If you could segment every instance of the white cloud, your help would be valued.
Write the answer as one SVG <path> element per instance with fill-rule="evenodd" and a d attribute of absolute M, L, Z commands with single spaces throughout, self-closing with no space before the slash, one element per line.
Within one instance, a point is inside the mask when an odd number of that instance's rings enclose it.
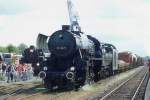
<path fill-rule="evenodd" d="M 58 4 L 55 2 L 52 3 L 48 2 L 44 2 L 42 5 L 42 1 L 38 2 L 35 1 L 37 0 L 35 0 L 31 2 L 27 1 L 32 8 L 33 6 L 33 9 L 31 11 L 22 13 L 21 14 L 13 15 L 10 16 L 6 15 L 0 16 L 0 28 L 1 26 L 0 33 L 1 37 L 0 38 L 2 38 L 1 40 L 1 44 L 8 45 L 6 44 L 12 43 L 16 45 L 17 45 L 22 42 L 24 42 L 27 44 L 35 44 L 36 38 L 39 32 L 45 33 L 46 34 L 50 34 L 56 30 L 59 29 L 62 24 L 64 24 L 68 23 L 68 21 L 66 22 L 68 16 L 67 11 L 66 5 Z M 56 5 L 58 6 L 57 8 L 54 8 L 54 6 L 56 7 Z M 61 11 L 64 13 L 60 13 Z M 59 7 L 59 6 L 63 6 L 61 7 Z M 5 40 L 6 38 L 7 40 L 7 41 Z M 58 13 L 56 13 L 57 11 Z M 57 1 L 58 3 L 58 0 Z M 37 3 L 34 3 L 35 2 Z"/>
<path fill-rule="evenodd" d="M 147 39 L 149 36 L 150 38 L 150 27 L 149 29 L 150 23 L 150 14 L 149 12 L 150 8 L 150 4 L 147 3 L 142 1 L 143 0 L 113 0 L 112 2 L 109 0 L 100 0 L 99 3 L 95 3 L 94 7 L 95 6 L 97 5 L 95 11 L 91 12 L 88 9 L 86 15 L 87 16 L 81 16 L 82 18 L 82 25 L 86 31 L 93 34 L 97 37 L 103 41 L 110 42 L 111 42 L 117 46 L 119 50 L 120 51 L 125 50 L 129 50 L 133 51 L 138 54 L 143 55 L 149 54 L 145 51 L 144 43 L 145 44 L 147 44 L 148 43 L 144 40 Z M 95 0 L 93 1 L 97 2 Z M 92 6 L 93 8 L 92 4 L 90 7 Z M 90 14 L 89 16 L 87 15 Z"/>
<path fill-rule="evenodd" d="M 137 0 L 111 0 L 113 1 L 107 0 L 77 0 L 75 1 L 79 14 L 82 28 L 87 34 L 91 34 L 97 37 L 101 41 L 113 43 L 121 51 L 125 50 L 129 50 L 133 51 L 142 55 L 146 55 L 147 54 L 145 50 L 143 45 L 148 42 L 144 40 L 147 40 L 150 35 L 150 12 L 149 14 L 150 7 L 150 3 L 146 0 L 147 1 Z M 0 14 L 0 40 L 1 45 L 6 45 L 10 43 L 17 45 L 22 42 L 29 44 L 35 44 L 36 38 L 39 32 L 44 33 L 49 35 L 56 30 L 61 28 L 61 24 L 68 24 L 69 22 L 66 0 L 26 0 L 22 1 L 18 0 L 13 0 L 14 2 L 7 0 L 2 2 L 6 4 L 2 7 L 4 8 L 8 6 L 7 3 L 11 8 L 2 11 L 6 13 Z M 22 10 L 18 11 L 14 9 L 15 13 L 11 14 L 12 10 L 9 9 L 14 7 L 21 7 Z M 11 13 L 7 15 L 7 11 Z M 144 49 L 138 49 L 142 47 Z"/>

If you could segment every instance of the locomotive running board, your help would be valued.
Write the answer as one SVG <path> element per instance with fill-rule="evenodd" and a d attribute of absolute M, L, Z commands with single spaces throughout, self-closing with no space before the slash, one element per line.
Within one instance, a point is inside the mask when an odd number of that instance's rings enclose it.
<path fill-rule="evenodd" d="M 48 36 L 44 35 L 39 33 L 39 34 L 36 41 L 36 45 L 37 49 L 42 49 L 43 52 L 48 53 L 49 53 L 48 46 L 47 42 Z"/>

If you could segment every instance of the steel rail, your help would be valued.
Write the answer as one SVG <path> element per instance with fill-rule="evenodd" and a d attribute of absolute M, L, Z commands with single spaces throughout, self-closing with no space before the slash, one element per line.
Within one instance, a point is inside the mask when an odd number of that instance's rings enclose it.
<path fill-rule="evenodd" d="M 139 92 L 140 88 L 142 84 L 145 79 L 148 72 L 144 75 L 144 76 L 142 80 L 138 86 L 138 87 L 135 92 L 131 100 L 135 100 L 136 97 L 138 92 Z"/>
<path fill-rule="evenodd" d="M 122 86 L 124 85 L 133 78 L 138 74 L 136 74 L 134 75 L 130 78 L 123 82 L 118 86 L 114 89 L 112 90 L 100 99 L 101 100 L 107 100 L 105 99 L 116 91 Z M 145 75 L 144 73 L 144 80 L 145 78 L 147 73 L 147 71 Z M 144 81 L 143 78 L 142 81 Z M 141 81 L 140 84 L 142 84 Z M 137 89 L 136 91 L 138 91 Z M 134 100 L 133 98 L 132 100 Z M 139 87 L 139 86 L 138 85 L 138 87 Z"/>

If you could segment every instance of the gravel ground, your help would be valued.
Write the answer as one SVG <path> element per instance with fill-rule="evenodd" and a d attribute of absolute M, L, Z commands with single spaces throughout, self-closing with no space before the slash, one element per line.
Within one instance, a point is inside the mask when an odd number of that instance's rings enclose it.
<path fill-rule="evenodd" d="M 130 77 L 138 73 L 144 68 L 147 68 L 142 66 L 137 68 L 136 68 L 119 74 L 102 80 L 97 83 L 93 84 L 89 86 L 87 85 L 82 87 L 78 92 L 72 91 L 57 91 L 45 93 L 44 94 L 42 93 L 38 93 L 40 94 L 27 98 L 21 100 L 86 100 L 86 99 L 90 100 L 95 98 L 95 97 L 104 95 L 104 94 L 117 86 L 122 82 L 125 80 L 126 80 Z"/>

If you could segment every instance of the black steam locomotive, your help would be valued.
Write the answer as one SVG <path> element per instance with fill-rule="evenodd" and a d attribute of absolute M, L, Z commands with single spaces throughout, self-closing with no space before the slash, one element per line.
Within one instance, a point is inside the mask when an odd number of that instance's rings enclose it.
<path fill-rule="evenodd" d="M 34 74 L 36 76 L 38 76 L 38 72 L 39 73 L 41 69 L 39 68 L 41 68 L 43 64 L 44 54 L 43 56 L 43 51 L 41 49 L 37 49 L 33 46 L 28 47 L 30 48 L 25 49 L 23 53 L 22 54 L 21 63 L 24 63 L 31 64 L 33 68 Z"/>
<path fill-rule="evenodd" d="M 95 38 L 89 35 L 86 35 L 79 31 L 71 31 L 70 26 L 68 25 L 63 25 L 61 30 L 54 32 L 49 38 L 48 35 L 45 41 L 48 41 L 44 44 L 46 44 L 49 51 L 50 51 L 50 55 L 45 62 L 45 66 L 43 67 L 43 71 L 40 72 L 40 74 L 43 78 L 45 87 L 51 89 L 55 86 L 57 86 L 60 88 L 68 87 L 72 87 L 76 89 L 85 84 L 98 81 L 100 78 L 108 76 L 115 74 L 114 73 L 118 68 L 117 59 L 118 61 L 118 56 L 116 48 L 112 45 L 111 44 L 101 43 Z M 37 47 L 41 47 L 43 46 L 39 46 Z M 41 36 L 41 34 L 38 35 Z M 40 43 L 40 41 L 37 42 Z"/>

